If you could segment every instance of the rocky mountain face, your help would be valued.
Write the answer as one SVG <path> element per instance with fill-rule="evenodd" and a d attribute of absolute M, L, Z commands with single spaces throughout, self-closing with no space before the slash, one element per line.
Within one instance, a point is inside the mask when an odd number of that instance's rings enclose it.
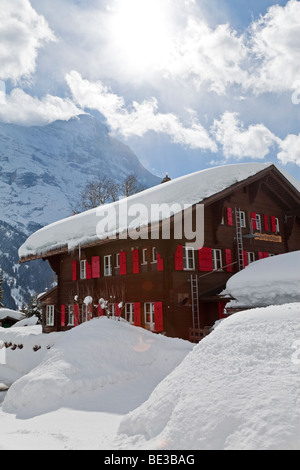
<path fill-rule="evenodd" d="M 15 308 L 21 304 L 23 300 L 27 301 L 30 295 L 43 291 L 53 280 L 53 274 L 48 264 L 41 262 L 32 262 L 26 265 L 18 265 L 18 249 L 28 235 L 43 226 L 72 214 L 72 210 L 76 205 L 80 192 L 88 182 L 96 177 L 108 177 L 121 183 L 128 174 L 135 173 L 140 183 L 147 188 L 159 183 L 160 179 L 149 172 L 144 168 L 130 148 L 111 136 L 106 126 L 90 115 L 83 115 L 68 121 L 57 121 L 46 126 L 25 127 L 11 124 L 0 124 L 0 268 L 3 272 L 4 280 L 4 305 L 8 308 Z"/>

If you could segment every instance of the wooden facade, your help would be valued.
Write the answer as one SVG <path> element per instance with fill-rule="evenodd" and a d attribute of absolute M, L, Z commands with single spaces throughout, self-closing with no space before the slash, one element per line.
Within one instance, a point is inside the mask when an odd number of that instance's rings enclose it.
<path fill-rule="evenodd" d="M 121 316 L 134 324 L 168 336 L 198 341 L 222 315 L 224 306 L 218 295 L 224 288 L 229 277 L 238 271 L 240 250 L 238 244 L 236 217 L 239 213 L 243 245 L 242 249 L 243 267 L 257 259 L 300 249 L 300 194 L 274 165 L 202 201 L 205 207 L 204 230 L 204 247 L 194 250 L 187 247 L 185 239 L 177 240 L 172 236 L 166 240 L 137 239 L 99 241 L 68 252 L 67 248 L 38 256 L 48 260 L 57 277 L 57 287 L 43 296 L 43 332 L 67 330 L 91 318 L 107 314 Z M 103 309 L 104 303 L 99 298 L 109 302 L 108 310 Z"/>

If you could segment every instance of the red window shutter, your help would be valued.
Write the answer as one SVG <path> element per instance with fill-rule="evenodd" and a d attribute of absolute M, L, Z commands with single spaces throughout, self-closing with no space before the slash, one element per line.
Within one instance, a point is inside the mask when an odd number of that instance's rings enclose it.
<path fill-rule="evenodd" d="M 202 271 L 213 271 L 213 267 L 212 250 L 211 248 L 204 247 L 200 249 L 199 250 L 199 270 Z"/>
<path fill-rule="evenodd" d="M 61 305 L 61 326 L 65 326 L 66 323 L 65 319 L 66 309 L 65 305 Z"/>
<path fill-rule="evenodd" d="M 133 269 L 133 273 L 135 274 L 139 273 L 140 268 L 139 265 L 139 251 L 140 250 L 136 249 L 132 251 L 132 257 Z"/>
<path fill-rule="evenodd" d="M 119 269 L 120 275 L 126 275 L 127 273 L 127 253 L 124 251 L 119 253 Z"/>
<path fill-rule="evenodd" d="M 227 272 L 232 272 L 233 270 L 233 266 L 231 265 L 232 261 L 232 256 L 231 249 L 225 249 L 225 256 L 227 268 L 226 267 Z"/>
<path fill-rule="evenodd" d="M 276 218 L 275 216 L 271 216 L 271 228 L 272 232 L 276 232 Z"/>
<path fill-rule="evenodd" d="M 268 216 L 265 214 L 264 215 L 264 228 L 267 233 L 269 230 Z"/>
<path fill-rule="evenodd" d="M 231 226 L 233 225 L 233 221 L 232 208 L 228 207 L 227 208 L 227 223 L 230 227 Z"/>
<path fill-rule="evenodd" d="M 247 251 L 243 251 L 243 257 L 244 263 L 244 267 L 248 266 L 248 258 Z"/>
<path fill-rule="evenodd" d="M 162 302 L 155 302 L 154 305 L 154 313 L 155 327 L 155 331 L 157 332 L 161 332 L 164 330 L 163 323 L 163 309 Z"/>
<path fill-rule="evenodd" d="M 115 316 L 118 317 L 120 316 L 121 310 L 119 306 L 119 303 L 115 303 Z"/>
<path fill-rule="evenodd" d="M 258 252 L 258 255 L 259 259 L 263 259 L 265 256 L 264 257 L 264 252 Z"/>
<path fill-rule="evenodd" d="M 100 303 L 97 307 L 97 316 L 99 317 L 104 316 L 104 310 L 105 309 L 101 308 Z"/>
<path fill-rule="evenodd" d="M 72 263 L 72 280 L 75 281 L 77 280 L 77 263 L 78 262 L 74 261 Z"/>
<path fill-rule="evenodd" d="M 157 270 L 160 271 L 164 271 L 164 263 L 163 259 L 159 253 L 157 251 Z"/>
<path fill-rule="evenodd" d="M 134 303 L 134 325 L 138 327 L 141 327 L 141 307 L 140 303 Z"/>
<path fill-rule="evenodd" d="M 92 257 L 92 277 L 93 279 L 98 278 L 100 278 L 100 258 L 99 256 L 96 256 Z"/>
<path fill-rule="evenodd" d="M 86 279 L 91 279 L 92 277 L 92 265 L 87 262 L 89 261 L 86 261 Z"/>
<path fill-rule="evenodd" d="M 175 254 L 175 270 L 178 271 L 182 271 L 183 269 L 183 247 L 182 245 L 178 245 Z"/>
<path fill-rule="evenodd" d="M 252 227 L 255 231 L 257 228 L 256 213 L 252 212 L 251 213 Z"/>
<path fill-rule="evenodd" d="M 79 308 L 78 304 L 75 304 L 74 307 L 74 325 L 77 326 L 78 326 L 79 322 Z"/>

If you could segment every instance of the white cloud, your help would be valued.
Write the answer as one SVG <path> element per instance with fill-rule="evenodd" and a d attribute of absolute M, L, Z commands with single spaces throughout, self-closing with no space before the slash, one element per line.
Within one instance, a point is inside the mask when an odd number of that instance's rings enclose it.
<path fill-rule="evenodd" d="M 40 100 L 27 94 L 19 88 L 15 88 L 9 95 L 7 94 L 0 107 L 0 121 L 5 122 L 29 126 L 32 125 L 44 125 L 59 119 L 63 120 L 67 120 L 76 115 L 85 113 L 69 100 L 60 98 L 55 96 L 47 95 Z"/>
<path fill-rule="evenodd" d="M 240 84 L 244 82 L 248 79 L 248 74 L 242 65 L 247 56 L 247 49 L 244 44 L 243 36 L 239 36 L 230 26 L 226 24 L 217 26 L 215 29 L 210 28 L 204 20 L 190 17 L 185 28 L 178 33 L 174 42 L 174 49 L 171 60 L 167 64 L 165 72 L 169 77 L 183 80 L 190 79 L 198 89 L 203 84 L 207 85 L 209 89 L 219 94 L 225 93 L 227 85 Z"/>
<path fill-rule="evenodd" d="M 300 72 L 299 68 L 300 58 L 300 2 L 296 0 L 291 0 L 284 6 L 274 5 L 266 12 L 268 13 L 252 24 L 250 31 L 251 35 L 249 39 L 249 50 L 255 59 L 249 81 L 246 85 L 257 93 L 291 91 L 295 89 L 295 81 L 300 78 Z"/>
<path fill-rule="evenodd" d="M 300 135 L 289 134 L 284 140 L 281 140 L 279 146 L 281 150 L 277 156 L 278 160 L 284 165 L 288 163 L 294 163 L 300 166 Z"/>
<path fill-rule="evenodd" d="M 214 152 L 217 151 L 217 146 L 211 139 L 208 133 L 202 125 L 193 117 L 189 127 L 185 127 L 180 121 L 178 117 L 172 113 L 160 113 L 158 110 L 158 102 L 154 97 L 139 103 L 135 101 L 130 106 L 126 107 L 125 102 L 123 98 L 113 93 L 99 81 L 95 82 L 84 80 L 78 72 L 74 71 L 66 75 L 66 79 L 69 86 L 75 102 L 82 108 L 86 108 L 97 109 L 100 113 L 104 115 L 111 130 L 121 135 L 126 138 L 133 136 L 137 136 L 141 137 L 149 131 L 169 135 L 173 142 L 193 148 L 209 149 Z"/>
<path fill-rule="evenodd" d="M 0 79 L 5 80 L 11 79 L 15 82 L 23 76 L 28 76 L 35 71 L 36 61 L 38 50 L 44 42 L 54 40 L 54 36 L 43 16 L 38 15 L 31 5 L 29 0 L 1 0 L 0 19 Z"/>
<path fill-rule="evenodd" d="M 211 130 L 216 139 L 222 146 L 224 155 L 226 159 L 235 158 L 239 160 L 245 158 L 264 159 L 274 144 L 279 142 L 279 140 L 267 127 L 262 124 L 251 125 L 245 130 L 243 123 L 240 122 L 237 113 L 225 112 L 220 120 L 215 120 Z"/>

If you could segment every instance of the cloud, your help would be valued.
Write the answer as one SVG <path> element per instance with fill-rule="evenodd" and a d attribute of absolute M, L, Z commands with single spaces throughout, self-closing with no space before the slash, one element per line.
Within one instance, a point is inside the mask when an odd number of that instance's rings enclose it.
<path fill-rule="evenodd" d="M 284 140 L 281 140 L 279 146 L 281 150 L 278 154 L 277 157 L 280 162 L 285 165 L 289 163 L 294 163 L 300 166 L 300 135 L 289 134 Z"/>
<path fill-rule="evenodd" d="M 215 120 L 211 130 L 216 139 L 222 146 L 225 159 L 234 158 L 239 160 L 245 158 L 264 159 L 274 144 L 279 142 L 279 140 L 265 125 L 261 124 L 250 125 L 247 129 L 245 129 L 243 123 L 240 122 L 237 113 L 225 112 L 222 116 L 220 120 Z"/>
<path fill-rule="evenodd" d="M 210 150 L 214 152 L 217 151 L 217 147 L 203 126 L 199 123 L 195 117 L 191 118 L 190 125 L 187 127 L 182 124 L 177 116 L 172 113 L 159 113 L 157 100 L 153 97 L 140 103 L 134 101 L 130 106 L 126 106 L 124 98 L 117 95 L 112 92 L 99 81 L 95 82 L 84 80 L 78 72 L 73 71 L 66 75 L 66 80 L 70 88 L 74 102 L 82 108 L 97 109 L 106 119 L 108 124 L 113 132 L 118 133 L 126 138 L 133 136 L 143 137 L 149 131 L 168 135 L 174 142 L 192 148 L 198 148 Z"/>
<path fill-rule="evenodd" d="M 83 113 L 84 112 L 69 100 L 60 98 L 55 96 L 47 95 L 41 99 L 26 94 L 22 89 L 16 88 L 8 95 L 3 95 L 0 110 L 0 121 L 28 126 L 33 125 L 44 125 L 59 119 L 64 120 L 68 120 L 72 117 Z"/>
<path fill-rule="evenodd" d="M 5 80 L 10 79 L 15 82 L 24 76 L 28 76 L 35 71 L 36 61 L 38 50 L 42 45 L 45 42 L 54 40 L 54 36 L 43 16 L 38 15 L 31 5 L 29 0 L 1 0 L 0 19 L 0 79 Z"/>
<path fill-rule="evenodd" d="M 257 21 L 252 23 L 250 30 L 249 49 L 254 61 L 247 87 L 252 89 L 255 93 L 291 91 L 295 89 L 295 80 L 300 78 L 299 64 L 300 62 L 300 2 L 296 0 L 290 0 L 285 6 L 273 5 L 268 12 Z"/>
<path fill-rule="evenodd" d="M 198 88 L 203 85 L 207 86 L 209 90 L 220 94 L 224 94 L 228 85 L 237 84 L 241 84 L 248 80 L 248 74 L 247 70 L 243 69 L 243 63 L 247 56 L 247 49 L 244 43 L 243 36 L 239 36 L 228 24 L 219 25 L 214 29 L 210 28 L 204 20 L 190 17 L 185 28 L 178 33 L 174 43 L 174 49 L 171 60 L 167 63 L 167 67 L 165 71 L 168 77 L 182 80 L 184 82 L 187 78 Z"/>

